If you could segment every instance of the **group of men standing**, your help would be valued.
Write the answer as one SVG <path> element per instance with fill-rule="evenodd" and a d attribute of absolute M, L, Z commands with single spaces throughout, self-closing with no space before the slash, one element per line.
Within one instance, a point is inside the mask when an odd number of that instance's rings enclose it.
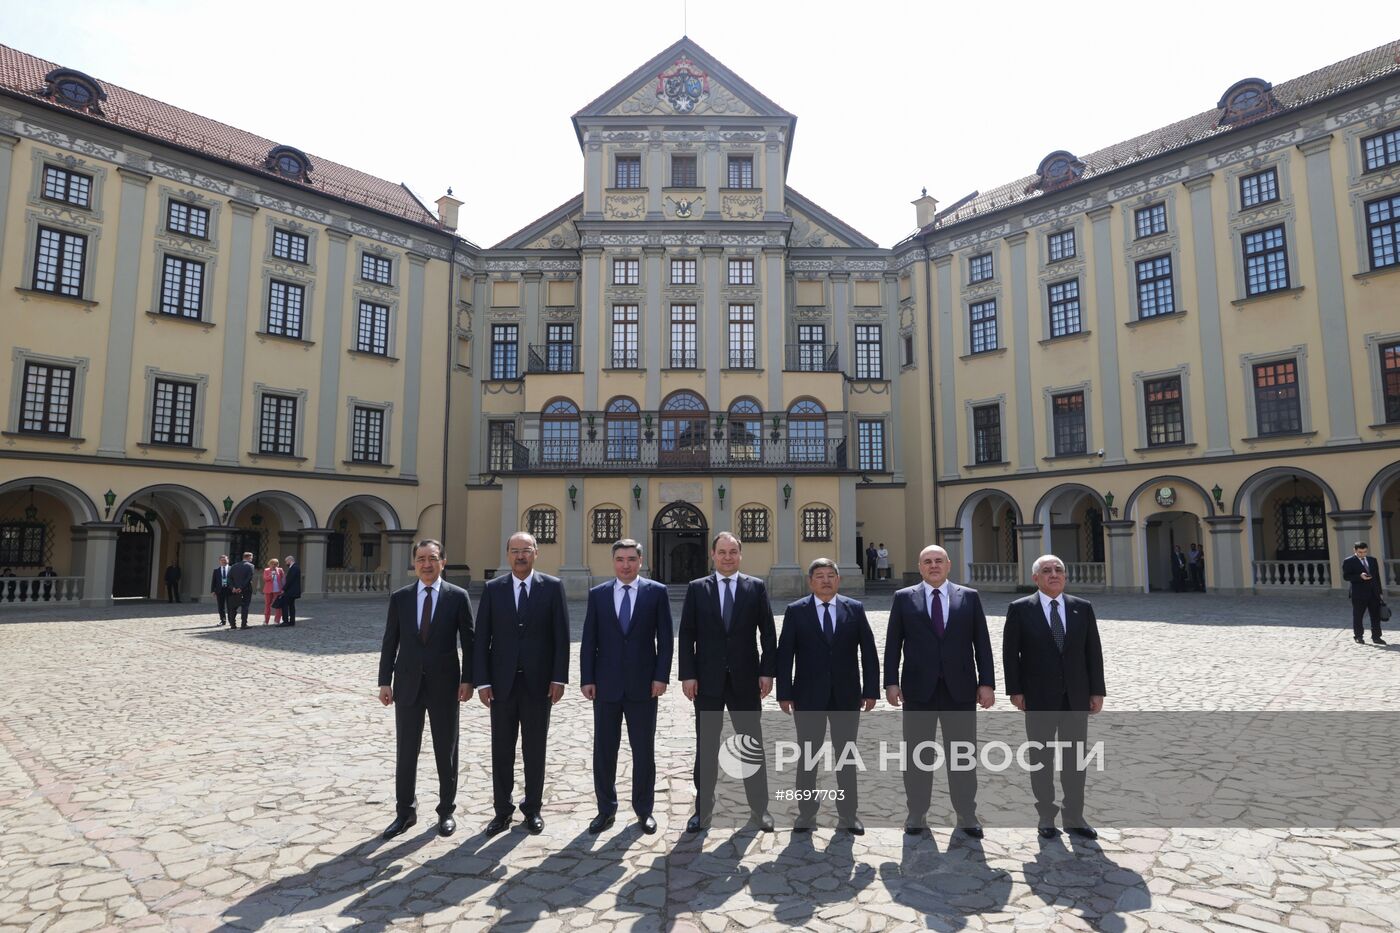
<path fill-rule="evenodd" d="M 458 707 L 475 693 L 490 710 L 494 807 L 487 836 L 509 828 L 518 805 L 512 800 L 517 741 L 523 744 L 525 796 L 518 806 L 530 834 L 540 834 L 546 746 L 551 707 L 562 698 L 568 678 L 570 628 L 564 590 L 557 578 L 535 571 L 536 539 L 521 531 L 506 543 L 512 572 L 487 581 L 474 625 L 467 592 L 441 579 L 444 562 L 441 542 L 427 539 L 414 546 L 416 582 L 391 595 L 379 666 L 379 700 L 396 708 L 396 817 L 383 834 L 390 839 L 416 823 L 415 775 L 425 715 L 429 722 L 439 778 L 438 833 L 453 834 L 458 764 Z M 840 574 L 834 561 L 818 558 L 806 570 L 810 594 L 787 605 L 779 636 L 764 581 L 740 572 L 742 542 L 723 531 L 712 540 L 713 572 L 687 586 L 678 637 L 680 687 L 696 711 L 695 809 L 685 828 L 693 834 L 710 828 L 713 812 L 724 711 L 735 730 L 762 745 L 761 705 L 776 686 L 778 706 L 793 717 L 799 744 L 819 748 L 829 733 L 837 750 L 857 739 L 860 715 L 875 708 L 881 683 L 875 638 L 862 603 L 839 594 Z M 616 823 L 616 771 L 624 722 L 632 755 L 631 808 L 641 832 L 656 833 L 654 753 L 658 700 L 668 688 L 675 639 L 667 587 L 641 577 L 642 545 L 624 538 L 611 546 L 614 578 L 590 589 L 580 644 L 581 694 L 593 705 L 593 774 L 598 811 L 587 828 L 596 835 Z M 1093 608 L 1086 600 L 1064 594 L 1065 566 L 1048 554 L 1032 565 L 1037 592 L 1010 604 L 1002 646 L 1007 690 L 1014 707 L 1027 713 L 1027 737 L 1042 748 L 1032 780 L 1042 838 L 1058 836 L 1057 813 L 1071 833 L 1096 839 L 1083 814 L 1084 773 L 1063 771 L 1063 807 L 1055 805 L 1053 741 L 1084 741 L 1088 715 L 1101 710 L 1105 693 L 1102 650 Z M 934 544 L 919 554 L 920 583 L 895 593 L 884 651 L 886 702 L 903 707 L 906 745 L 932 741 L 940 724 L 945 762 L 950 742 L 976 741 L 975 708 L 994 705 L 995 675 L 988 627 L 978 591 L 949 582 L 950 558 Z M 961 833 L 982 839 L 975 803 L 976 772 L 949 770 L 949 792 Z M 932 773 L 906 768 L 907 833 L 926 833 Z M 797 833 L 812 831 L 819 806 L 812 760 L 804 755 L 796 778 Z M 854 768 L 836 768 L 838 826 L 862 835 Z M 751 822 L 764 832 L 774 830 L 763 761 L 744 781 Z"/>
<path fill-rule="evenodd" d="M 253 552 L 244 552 L 239 563 L 231 565 L 229 555 L 220 555 L 218 564 L 211 573 L 210 592 L 216 604 L 220 626 L 227 624 L 231 630 L 238 628 L 238 616 L 241 611 L 241 628 L 248 629 L 248 615 L 259 571 L 254 563 Z M 281 597 L 282 621 L 278 624 L 293 627 L 296 623 L 296 601 L 302 593 L 302 571 L 295 557 L 290 555 L 285 558 L 285 579 Z"/>

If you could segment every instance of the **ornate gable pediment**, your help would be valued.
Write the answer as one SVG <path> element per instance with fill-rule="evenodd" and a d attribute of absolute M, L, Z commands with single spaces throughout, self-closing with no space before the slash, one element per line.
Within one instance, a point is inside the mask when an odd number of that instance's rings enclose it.
<path fill-rule="evenodd" d="M 786 209 L 793 222 L 789 238 L 789 246 L 793 248 L 872 248 L 877 244 L 789 187 L 786 191 Z"/>
<path fill-rule="evenodd" d="M 580 245 L 580 239 L 575 223 L 582 211 L 582 194 L 562 204 L 496 244 L 492 249 L 521 249 L 544 250 L 577 249 Z"/>

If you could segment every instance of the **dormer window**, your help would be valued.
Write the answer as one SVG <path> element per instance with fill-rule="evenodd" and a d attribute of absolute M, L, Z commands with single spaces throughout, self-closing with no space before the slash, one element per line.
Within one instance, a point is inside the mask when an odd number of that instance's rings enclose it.
<path fill-rule="evenodd" d="M 1217 126 L 1224 126 L 1243 122 L 1267 115 L 1277 109 L 1278 105 L 1271 92 L 1272 84 L 1257 78 L 1247 78 L 1232 85 L 1222 96 L 1216 106 L 1222 110 Z"/>
<path fill-rule="evenodd" d="M 59 103 L 101 115 L 100 102 L 105 101 L 108 97 L 95 80 L 85 74 L 69 69 L 59 68 L 50 72 L 45 76 L 46 86 L 42 95 Z"/>
<path fill-rule="evenodd" d="M 1079 180 L 1085 168 L 1084 163 L 1071 153 L 1061 150 L 1050 153 L 1043 159 L 1037 169 L 1037 182 L 1032 186 L 1044 192 L 1057 190 Z"/>
<path fill-rule="evenodd" d="M 290 179 L 309 184 L 312 165 L 304 153 L 292 147 L 279 146 L 273 148 L 268 154 L 264 162 L 264 169 Z"/>

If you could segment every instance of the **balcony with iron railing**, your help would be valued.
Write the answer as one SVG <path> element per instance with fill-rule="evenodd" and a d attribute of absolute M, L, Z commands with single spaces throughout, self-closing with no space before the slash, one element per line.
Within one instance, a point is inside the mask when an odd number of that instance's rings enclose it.
<path fill-rule="evenodd" d="M 530 343 L 528 350 L 526 374 L 559 373 L 576 373 L 580 371 L 578 349 L 576 345 L 571 343 L 550 343 L 542 345 Z"/>
<path fill-rule="evenodd" d="M 492 473 L 559 472 L 636 472 L 640 470 L 667 472 L 832 472 L 849 470 L 846 438 L 803 439 L 780 437 L 733 439 L 727 437 L 662 440 L 653 434 L 608 437 L 517 441 L 489 452 L 487 469 Z"/>
<path fill-rule="evenodd" d="M 805 343 L 785 344 L 785 370 L 799 372 L 840 372 L 838 346 L 833 344 Z"/>

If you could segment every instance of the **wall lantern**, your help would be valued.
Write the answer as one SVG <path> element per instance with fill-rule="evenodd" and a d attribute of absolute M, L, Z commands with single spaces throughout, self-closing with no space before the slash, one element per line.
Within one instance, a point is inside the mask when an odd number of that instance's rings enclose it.
<path fill-rule="evenodd" d="M 642 492 L 642 490 L 639 484 L 634 484 L 632 492 L 637 507 L 640 507 L 640 503 Z"/>
<path fill-rule="evenodd" d="M 222 502 L 224 513 L 223 521 L 227 522 L 235 501 L 231 497 L 226 495 Z"/>
<path fill-rule="evenodd" d="M 116 495 L 113 490 L 109 489 L 103 496 L 106 507 L 106 514 L 103 518 L 110 518 L 110 513 L 114 505 L 116 499 Z"/>
<path fill-rule="evenodd" d="M 717 494 L 720 508 L 723 509 L 724 505 L 724 501 L 726 494 L 726 489 L 723 485 L 717 486 Z"/>
<path fill-rule="evenodd" d="M 1117 516 L 1117 512 L 1113 504 L 1115 500 L 1114 494 L 1110 491 L 1104 495 L 1104 502 L 1106 509 L 1111 519 Z"/>
<path fill-rule="evenodd" d="M 571 483 L 567 490 L 568 496 L 570 501 L 571 507 L 576 509 L 576 499 L 578 491 L 576 485 Z"/>
<path fill-rule="evenodd" d="M 784 500 L 784 507 L 787 508 L 789 504 L 793 490 L 790 484 L 785 483 L 782 489 Z"/>
<path fill-rule="evenodd" d="M 1223 510 L 1223 503 L 1222 499 L 1223 491 L 1220 485 L 1217 483 L 1212 487 L 1211 492 L 1217 507 Z"/>

